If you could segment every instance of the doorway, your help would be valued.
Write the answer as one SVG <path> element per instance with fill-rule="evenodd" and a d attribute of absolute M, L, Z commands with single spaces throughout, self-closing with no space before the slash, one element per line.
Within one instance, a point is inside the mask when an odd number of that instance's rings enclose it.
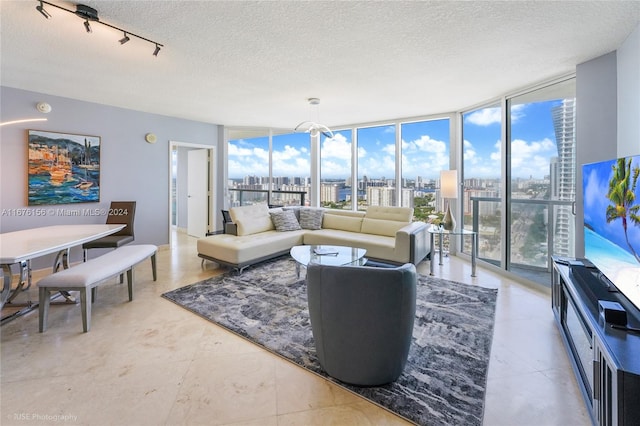
<path fill-rule="evenodd" d="M 171 141 L 169 145 L 170 149 L 169 155 L 170 161 L 169 222 L 170 231 L 182 232 L 195 237 L 202 237 L 214 229 L 215 207 L 215 146 Z M 170 232 L 170 236 L 174 233 Z"/>

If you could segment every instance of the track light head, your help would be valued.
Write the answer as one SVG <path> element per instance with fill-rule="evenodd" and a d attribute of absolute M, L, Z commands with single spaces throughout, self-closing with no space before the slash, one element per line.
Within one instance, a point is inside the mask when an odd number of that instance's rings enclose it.
<path fill-rule="evenodd" d="M 41 0 L 40 3 L 36 8 L 46 19 L 50 18 L 51 16 L 44 8 L 43 3 Z"/>
<path fill-rule="evenodd" d="M 124 32 L 124 37 L 121 39 L 119 41 L 121 45 L 126 43 L 131 40 L 130 39 L 127 34 L 128 33 Z"/>
<path fill-rule="evenodd" d="M 156 43 L 156 45 L 155 49 L 153 53 L 153 57 L 154 56 L 158 57 L 157 56 L 160 50 L 160 46 Z"/>
<path fill-rule="evenodd" d="M 88 20 L 85 20 L 84 25 L 85 28 L 87 33 L 91 33 L 92 31 L 91 27 Z"/>

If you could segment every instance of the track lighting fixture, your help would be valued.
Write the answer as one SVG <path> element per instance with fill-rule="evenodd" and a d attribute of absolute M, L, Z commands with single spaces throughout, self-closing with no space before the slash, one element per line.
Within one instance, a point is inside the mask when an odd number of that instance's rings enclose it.
<path fill-rule="evenodd" d="M 52 16 L 44 9 L 43 5 L 43 3 L 41 0 L 40 3 L 37 7 L 36 5 L 36 9 L 47 19 Z"/>
<path fill-rule="evenodd" d="M 38 4 L 35 8 L 47 19 L 52 16 L 43 8 L 45 4 L 65 11 L 74 14 L 84 20 L 84 26 L 87 33 L 91 33 L 92 29 L 89 21 L 96 22 L 124 33 L 124 37 L 119 40 L 121 45 L 130 41 L 130 36 L 132 36 L 155 45 L 153 56 L 157 56 L 159 52 L 164 45 L 149 39 L 130 32 L 100 20 L 98 16 L 98 11 L 91 7 L 77 3 L 75 11 L 71 10 L 65 8 L 44 0 L 37 0 Z"/>

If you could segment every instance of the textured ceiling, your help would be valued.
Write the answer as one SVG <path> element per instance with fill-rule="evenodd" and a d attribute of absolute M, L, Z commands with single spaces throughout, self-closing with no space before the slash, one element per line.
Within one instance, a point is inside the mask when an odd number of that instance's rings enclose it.
<path fill-rule="evenodd" d="M 86 33 L 80 18 L 45 4 L 53 18 L 46 20 L 36 10 L 36 0 L 0 1 L 1 28 L 1 85 L 154 113 L 231 126 L 266 126 L 292 128 L 302 120 L 316 119 L 330 126 L 457 111 L 537 82 L 575 71 L 575 65 L 617 49 L 640 22 L 640 1 L 506 1 L 379 1 L 375 2 L 273 1 L 122 1 L 88 0 L 81 2 L 98 10 L 100 20 L 165 44 L 157 58 L 152 56 L 154 46 L 134 38 L 122 47 L 117 41 L 123 34 L 95 23 L 91 34 Z M 312 109 L 305 99 L 319 96 L 321 107 Z M 75 10 L 75 3 L 51 0 L 51 2 Z"/>

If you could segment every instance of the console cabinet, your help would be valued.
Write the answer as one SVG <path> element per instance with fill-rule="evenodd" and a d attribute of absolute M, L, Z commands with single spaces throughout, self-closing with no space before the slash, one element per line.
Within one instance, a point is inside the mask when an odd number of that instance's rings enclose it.
<path fill-rule="evenodd" d="M 603 278 L 597 269 L 585 262 L 560 258 L 553 258 L 552 289 L 552 309 L 560 331 L 585 402 L 589 410 L 594 425 L 616 425 L 623 426 L 640 425 L 640 335 L 630 331 L 617 329 L 606 323 L 599 313 L 598 300 L 604 300 L 618 302 L 623 306 L 627 314 L 627 326 L 640 329 L 640 311 Z"/>

